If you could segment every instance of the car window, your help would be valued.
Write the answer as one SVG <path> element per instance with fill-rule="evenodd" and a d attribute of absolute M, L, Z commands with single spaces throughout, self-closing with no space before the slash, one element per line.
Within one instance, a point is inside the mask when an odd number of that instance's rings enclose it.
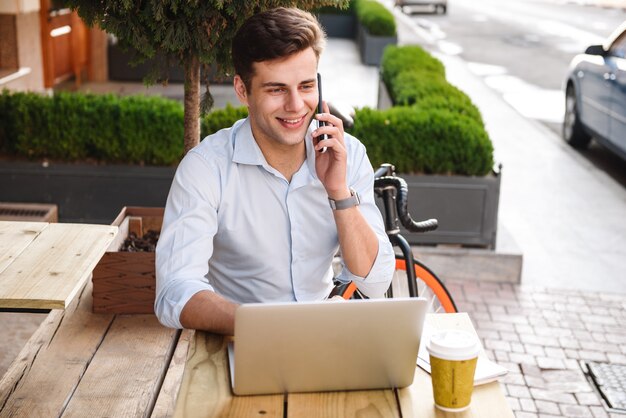
<path fill-rule="evenodd" d="M 621 58 L 626 58 L 626 32 L 623 32 L 613 43 L 610 47 L 609 52 L 610 56 L 615 56 Z"/>

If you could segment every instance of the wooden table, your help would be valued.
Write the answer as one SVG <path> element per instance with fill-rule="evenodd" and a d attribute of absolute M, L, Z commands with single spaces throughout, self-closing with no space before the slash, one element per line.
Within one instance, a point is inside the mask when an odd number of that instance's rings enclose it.
<path fill-rule="evenodd" d="M 497 382 L 475 388 L 471 409 L 461 414 L 446 414 L 434 408 L 429 375 L 417 368 L 414 385 L 404 389 L 267 396 L 236 397 L 231 394 L 227 371 L 226 341 L 223 337 L 203 332 L 173 330 L 161 326 L 153 315 L 92 314 L 91 282 L 88 283 L 77 298 L 64 310 L 53 310 L 24 348 L 0 382 L 0 417 L 40 416 L 71 417 L 136 417 L 140 416 L 163 417 L 179 416 L 190 417 L 254 416 L 273 417 L 350 417 L 354 416 L 409 417 L 514 417 Z M 466 314 L 428 316 L 435 326 L 467 327 L 470 323 Z"/>
<path fill-rule="evenodd" d="M 430 375 L 417 367 L 414 383 L 406 388 L 394 390 L 378 390 L 261 396 L 235 396 L 231 395 L 225 339 L 199 331 L 193 339 L 175 411 L 175 417 L 261 416 L 266 417 L 353 417 L 358 416 L 371 417 L 453 417 L 457 418 L 482 417 L 512 418 L 513 414 L 497 382 L 475 387 L 470 409 L 460 413 L 446 413 L 434 408 Z M 473 330 L 468 314 L 430 314 L 426 319 L 434 329 L 458 329 Z"/>
<path fill-rule="evenodd" d="M 64 224 L 36 222 L 0 221 L 0 309 L 64 309 L 84 286 L 94 268 L 117 233 L 117 227 L 101 225 L 79 224 Z"/>

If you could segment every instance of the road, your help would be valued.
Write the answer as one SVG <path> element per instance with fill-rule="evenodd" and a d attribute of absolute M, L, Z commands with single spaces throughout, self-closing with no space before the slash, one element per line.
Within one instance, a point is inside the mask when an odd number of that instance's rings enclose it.
<path fill-rule="evenodd" d="M 564 100 L 562 85 L 571 59 L 590 45 L 602 43 L 626 18 L 626 12 L 622 9 L 579 5 L 556 0 L 449 0 L 448 14 L 444 15 L 433 14 L 425 10 L 404 10 L 411 13 L 406 15 L 442 54 L 459 55 L 470 67 L 473 72 L 483 78 L 486 84 L 501 94 L 505 101 L 523 115 L 541 122 L 559 135 L 564 111 Z M 583 155 L 626 188 L 626 164 L 598 144 L 593 144 Z"/>

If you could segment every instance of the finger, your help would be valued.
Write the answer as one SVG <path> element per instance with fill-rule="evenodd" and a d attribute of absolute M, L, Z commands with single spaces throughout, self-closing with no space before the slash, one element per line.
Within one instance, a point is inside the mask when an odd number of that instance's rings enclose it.
<path fill-rule="evenodd" d="M 328 124 L 339 127 L 343 130 L 343 121 L 339 118 L 329 113 L 328 106 L 327 106 L 324 101 L 325 109 L 325 113 L 320 113 L 315 115 L 316 119 L 327 123 Z"/>

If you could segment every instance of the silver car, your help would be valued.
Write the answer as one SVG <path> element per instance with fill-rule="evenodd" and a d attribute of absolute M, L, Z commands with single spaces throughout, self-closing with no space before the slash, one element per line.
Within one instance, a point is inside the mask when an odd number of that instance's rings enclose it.
<path fill-rule="evenodd" d="M 565 85 L 566 108 L 563 126 L 563 137 L 573 147 L 583 149 L 588 146 L 592 137 L 607 148 L 626 160 L 626 21 L 602 45 L 593 45 L 588 47 L 584 54 L 577 55 L 571 62 Z"/>
<path fill-rule="evenodd" d="M 428 6 L 434 9 L 434 12 L 444 14 L 447 12 L 447 0 L 395 0 L 395 5 L 400 7 L 402 9 L 411 11 L 404 6 Z"/>

